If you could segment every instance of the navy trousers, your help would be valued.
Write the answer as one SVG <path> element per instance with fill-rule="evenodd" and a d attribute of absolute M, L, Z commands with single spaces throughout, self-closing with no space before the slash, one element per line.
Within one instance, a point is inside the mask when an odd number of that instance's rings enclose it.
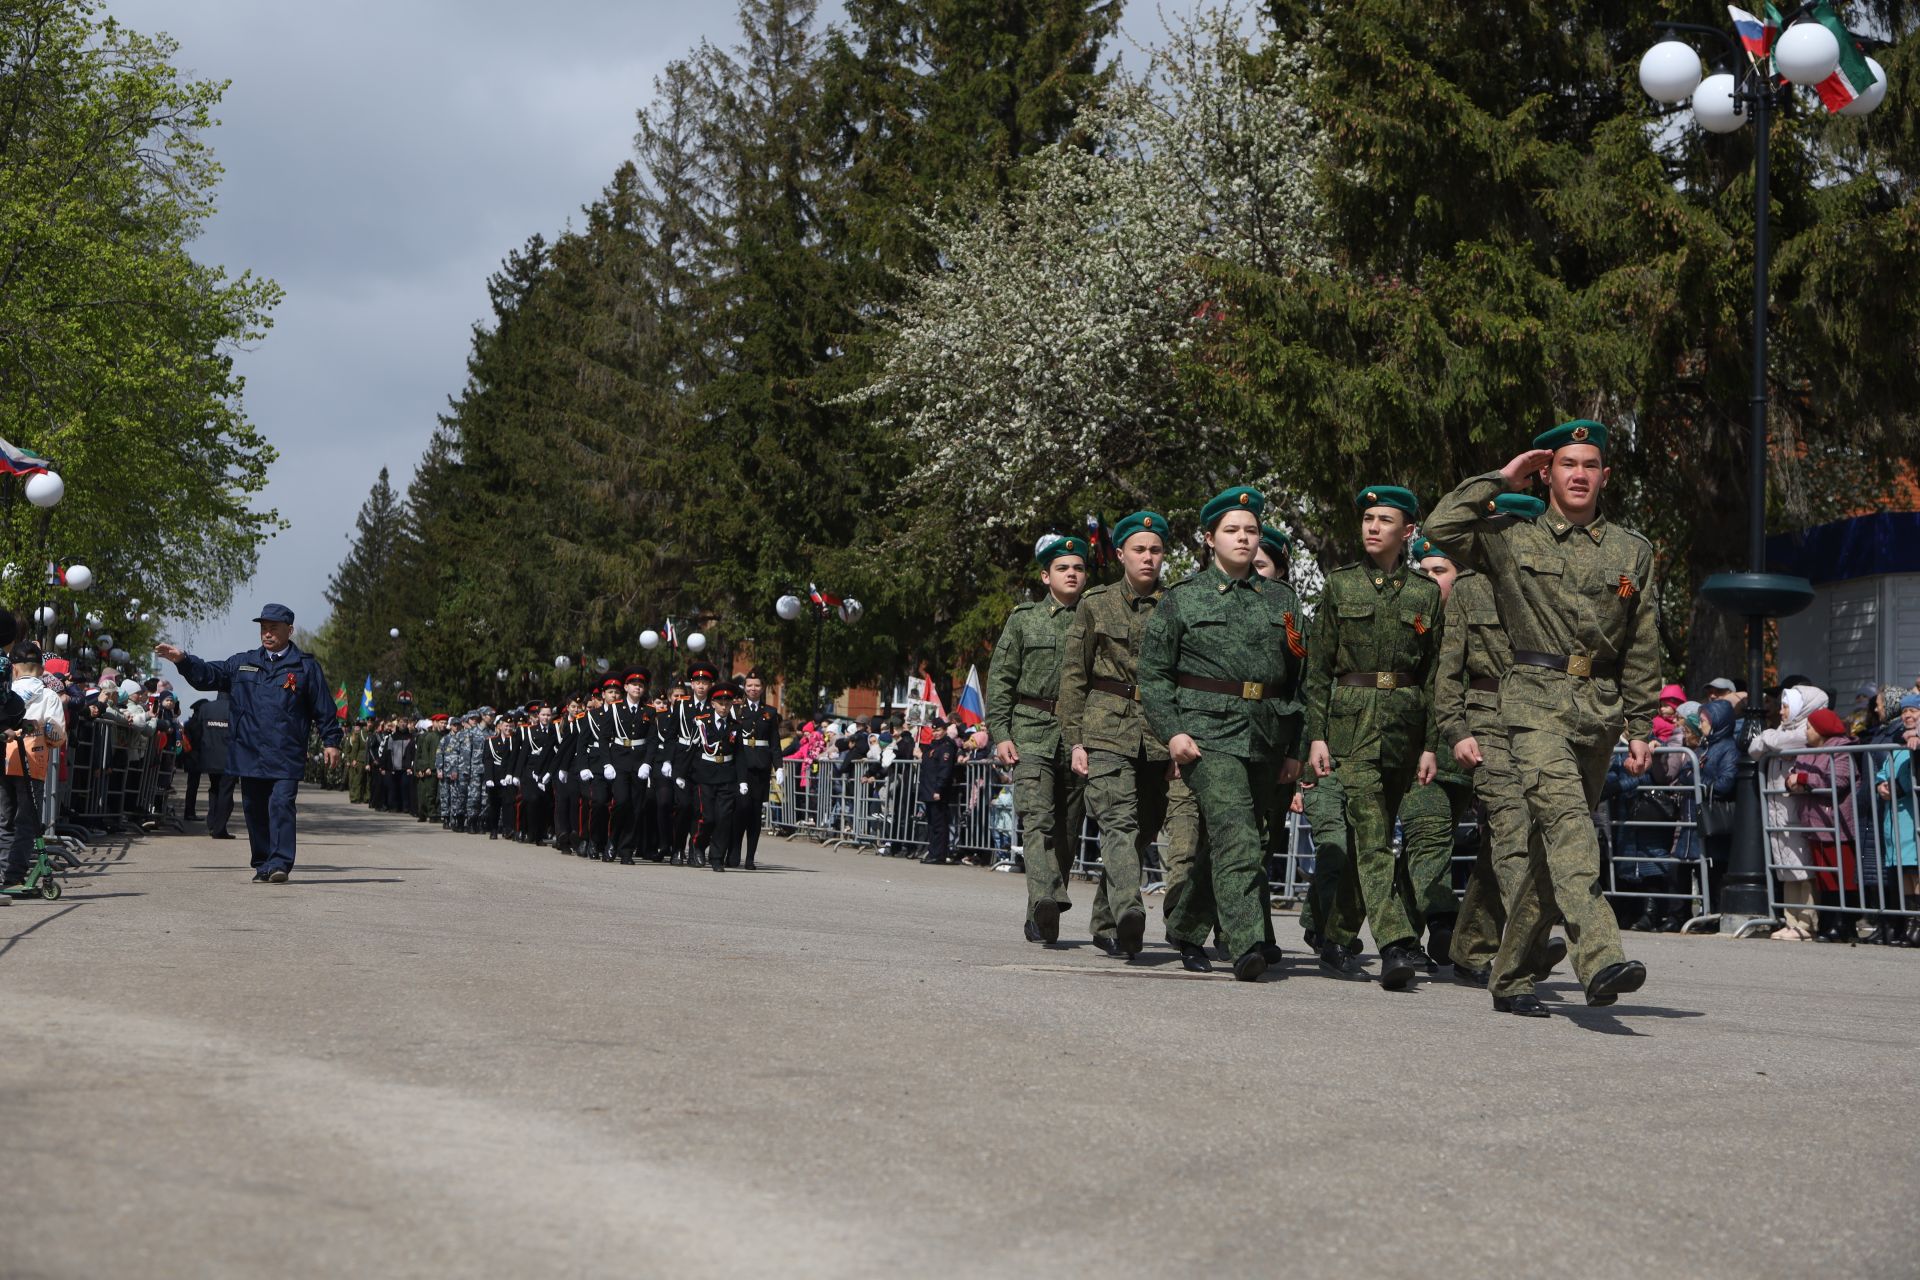
<path fill-rule="evenodd" d="M 291 871 L 295 862 L 296 845 L 295 826 L 295 805 L 299 779 L 242 777 L 240 781 L 243 812 L 250 842 L 252 867 L 268 873 L 278 870 Z"/>

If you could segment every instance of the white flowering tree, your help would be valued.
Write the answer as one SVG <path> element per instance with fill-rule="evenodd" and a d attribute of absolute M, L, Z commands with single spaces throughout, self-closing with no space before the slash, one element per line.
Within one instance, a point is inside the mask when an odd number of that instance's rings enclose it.
<path fill-rule="evenodd" d="M 908 300 L 893 319 L 879 376 L 863 393 L 914 443 L 919 461 L 907 498 L 962 502 L 978 522 L 1012 528 L 1044 526 L 1080 494 L 1138 505 L 1186 502 L 1210 485 L 1258 480 L 1266 468 L 1248 455 L 1230 424 L 1200 419 L 1180 390 L 1180 361 L 1202 335 L 1212 309 L 1205 267 L 1224 260 L 1278 273 L 1322 259 L 1311 176 L 1321 148 L 1295 91 L 1305 63 L 1265 29 L 1260 58 L 1249 51 L 1246 12 L 1230 4 L 1178 23 L 1139 77 L 1121 77 L 1080 116 L 1074 138 L 1030 158 L 1008 202 L 935 223 L 940 269 L 913 281 Z"/>

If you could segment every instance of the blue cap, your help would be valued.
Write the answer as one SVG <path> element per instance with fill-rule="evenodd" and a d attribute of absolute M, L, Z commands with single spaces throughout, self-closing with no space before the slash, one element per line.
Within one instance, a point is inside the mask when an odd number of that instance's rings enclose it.
<path fill-rule="evenodd" d="M 258 622 L 273 622 L 291 624 L 295 621 L 293 612 L 284 605 L 276 603 L 269 603 L 264 606 L 258 616 L 253 621 Z"/>
<path fill-rule="evenodd" d="M 1899 709 L 1903 711 L 1910 709 L 1920 709 L 1920 693 L 1907 693 L 1900 698 Z"/>

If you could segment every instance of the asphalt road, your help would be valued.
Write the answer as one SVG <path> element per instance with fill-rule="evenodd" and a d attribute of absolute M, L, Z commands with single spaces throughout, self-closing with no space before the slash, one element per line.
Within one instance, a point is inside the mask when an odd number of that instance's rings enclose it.
<path fill-rule="evenodd" d="M 1650 984 L 1611 1010 L 1585 1010 L 1570 978 L 1548 989 L 1558 1016 L 1541 1022 L 1491 1014 L 1486 994 L 1439 982 L 1402 994 L 1320 978 L 1298 959 L 1258 986 L 1184 974 L 1161 945 L 1129 967 L 1084 944 L 1086 886 L 1051 952 L 1021 940 L 1023 887 L 1015 877 L 773 842 L 756 874 L 595 864 L 354 810 L 335 794 L 303 795 L 301 865 L 289 886 L 249 884 L 244 843 L 161 836 L 108 852 L 56 904 L 14 903 L 0 917 L 0 1172 L 8 1189 L 0 1271 L 5 1277 L 524 1276 L 1378 1276 L 1888 1276 L 1920 1275 L 1920 951 L 1630 936 Z"/>

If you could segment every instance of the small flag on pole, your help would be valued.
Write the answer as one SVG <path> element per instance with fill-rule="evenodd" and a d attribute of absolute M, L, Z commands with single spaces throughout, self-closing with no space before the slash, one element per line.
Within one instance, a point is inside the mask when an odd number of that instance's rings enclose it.
<path fill-rule="evenodd" d="M 664 637 L 670 648 L 678 649 L 678 635 L 672 619 L 670 618 L 666 621 L 663 631 Z"/>
<path fill-rule="evenodd" d="M 374 715 L 373 681 L 370 674 L 366 677 L 362 692 L 359 714 L 362 720 L 371 720 Z"/>
<path fill-rule="evenodd" d="M 984 699 L 977 665 L 970 664 L 966 680 L 956 704 L 955 716 L 964 727 L 971 728 L 984 722 Z"/>
<path fill-rule="evenodd" d="M 1813 18 L 1831 31 L 1839 45 L 1839 63 L 1832 75 L 1813 87 L 1830 113 L 1838 112 L 1873 87 L 1876 79 L 1864 56 L 1859 50 L 1852 35 L 1834 12 L 1827 0 L 1821 0 L 1812 11 Z"/>
<path fill-rule="evenodd" d="M 822 608 L 829 609 L 836 608 L 843 602 L 841 597 L 822 591 L 816 585 L 809 583 L 809 598 L 811 602 Z"/>
<path fill-rule="evenodd" d="M 1728 4 L 1727 8 L 1737 33 L 1750 56 L 1757 61 L 1768 57 L 1781 25 L 1779 13 L 1769 3 L 1766 7 L 1767 15 L 1764 19 L 1742 9 Z"/>
<path fill-rule="evenodd" d="M 22 449 L 0 438 L 0 472 L 18 476 L 26 476 L 45 472 L 50 468 L 47 460 L 29 450 Z"/>
<path fill-rule="evenodd" d="M 945 717 L 944 705 L 938 694 L 930 675 L 923 671 L 921 701 L 929 704 L 933 707 L 936 717 Z"/>
<path fill-rule="evenodd" d="M 346 691 L 343 684 L 335 689 L 334 694 L 336 705 L 336 715 L 338 719 L 345 720 L 349 718 L 349 705 Z"/>

